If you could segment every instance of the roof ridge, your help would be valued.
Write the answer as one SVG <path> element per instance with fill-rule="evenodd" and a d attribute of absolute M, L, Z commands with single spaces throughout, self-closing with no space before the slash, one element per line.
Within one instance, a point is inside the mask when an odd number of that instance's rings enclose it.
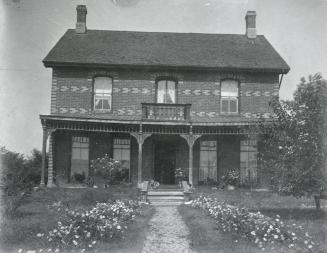
<path fill-rule="evenodd" d="M 161 32 L 155 31 L 144 31 L 134 30 L 136 31 L 130 30 L 113 30 L 95 29 L 89 29 L 86 31 L 111 32 L 117 32 L 136 33 L 144 33 L 163 34 L 190 34 L 209 35 L 222 35 L 241 36 L 246 36 L 245 34 L 229 33 L 210 33 L 192 32 L 173 32 L 165 31 Z M 76 30 L 71 28 L 66 31 L 70 31 L 74 32 Z M 259 36 L 261 37 L 265 35 L 261 34 L 260 34 L 256 36 Z M 86 33 L 87 35 L 87 32 Z"/>

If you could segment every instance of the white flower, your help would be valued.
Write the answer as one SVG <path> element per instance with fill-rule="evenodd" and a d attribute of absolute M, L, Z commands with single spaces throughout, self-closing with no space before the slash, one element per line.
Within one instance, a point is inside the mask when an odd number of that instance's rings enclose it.
<path fill-rule="evenodd" d="M 254 230 L 253 232 L 252 230 L 251 235 L 254 235 L 255 237 L 256 234 Z"/>
<path fill-rule="evenodd" d="M 294 244 L 290 244 L 289 247 L 290 248 L 294 247 Z"/>
<path fill-rule="evenodd" d="M 78 243 L 74 240 L 73 239 L 73 244 L 76 246 Z"/>
<path fill-rule="evenodd" d="M 117 229 L 120 230 L 121 228 L 120 224 L 119 226 L 118 224 Z"/>
<path fill-rule="evenodd" d="M 45 234 L 38 233 L 36 236 L 39 237 L 41 237 Z"/>
<path fill-rule="evenodd" d="M 308 241 L 306 240 L 305 239 L 304 244 L 308 244 Z"/>
<path fill-rule="evenodd" d="M 274 239 L 278 239 L 278 235 L 273 235 Z"/>
<path fill-rule="evenodd" d="M 96 244 L 96 241 L 93 241 L 92 244 Z"/>
<path fill-rule="evenodd" d="M 36 253 L 36 251 L 34 250 L 28 250 L 27 253 Z"/>
<path fill-rule="evenodd" d="M 20 249 L 19 248 L 18 253 L 21 253 L 22 251 L 22 249 Z"/>
<path fill-rule="evenodd" d="M 310 250 L 312 247 L 312 245 L 309 244 L 308 247 Z"/>
<path fill-rule="evenodd" d="M 91 236 L 90 232 L 87 232 L 86 237 L 90 238 L 89 237 Z"/>
<path fill-rule="evenodd" d="M 59 252 L 59 251 L 58 247 L 55 251 L 55 252 Z"/>

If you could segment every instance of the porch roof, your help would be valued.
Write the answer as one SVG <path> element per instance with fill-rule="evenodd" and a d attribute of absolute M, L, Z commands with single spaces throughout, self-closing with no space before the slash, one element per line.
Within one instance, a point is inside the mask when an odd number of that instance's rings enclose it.
<path fill-rule="evenodd" d="M 250 128 L 256 124 L 252 121 L 235 122 L 215 123 L 202 123 L 180 122 L 173 122 L 143 121 L 137 120 L 139 121 L 116 120 L 100 119 L 77 117 L 72 117 L 52 115 L 40 115 L 41 122 L 44 127 L 54 129 L 85 131 L 114 132 L 118 132 L 135 133 L 140 132 L 154 134 L 158 133 L 161 134 L 188 134 L 191 132 L 195 134 L 250 134 L 254 130 Z"/>

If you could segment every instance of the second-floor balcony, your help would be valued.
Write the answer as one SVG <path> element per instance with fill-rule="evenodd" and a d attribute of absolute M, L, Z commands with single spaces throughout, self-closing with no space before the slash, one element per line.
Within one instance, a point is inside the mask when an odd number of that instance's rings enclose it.
<path fill-rule="evenodd" d="M 142 103 L 142 119 L 145 120 L 159 120 L 180 121 L 189 121 L 190 119 L 190 110 L 191 104 L 174 104 L 154 103 Z"/>

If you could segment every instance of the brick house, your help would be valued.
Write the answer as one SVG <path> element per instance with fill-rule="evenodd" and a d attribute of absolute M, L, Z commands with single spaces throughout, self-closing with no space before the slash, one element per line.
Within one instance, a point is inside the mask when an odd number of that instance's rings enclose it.
<path fill-rule="evenodd" d="M 146 32 L 90 30 L 86 28 L 86 6 L 80 4 L 77 8 L 77 21 L 75 29 L 70 29 L 62 36 L 43 61 L 45 67 L 52 67 L 51 114 L 40 116 L 43 129 L 43 147 L 42 186 L 44 183 L 46 146 L 49 138 L 48 187 L 68 181 L 77 173 L 88 175 L 91 160 L 107 154 L 116 159 L 121 160 L 129 172 L 129 180 L 135 184 L 152 178 L 163 184 L 175 184 L 174 169 L 179 168 L 188 169 L 189 182 L 196 185 L 210 181 L 219 181 L 226 171 L 233 168 L 239 168 L 242 182 L 249 180 L 260 181 L 260 171 L 256 161 L 257 145 L 256 134 L 250 131 L 252 125 L 257 123 L 259 117 L 268 118 L 272 117 L 269 102 L 273 95 L 278 95 L 280 83 L 284 74 L 288 73 L 289 67 L 264 36 L 256 33 L 256 13 L 252 11 L 246 12 L 246 34 L 215 34 Z"/>

